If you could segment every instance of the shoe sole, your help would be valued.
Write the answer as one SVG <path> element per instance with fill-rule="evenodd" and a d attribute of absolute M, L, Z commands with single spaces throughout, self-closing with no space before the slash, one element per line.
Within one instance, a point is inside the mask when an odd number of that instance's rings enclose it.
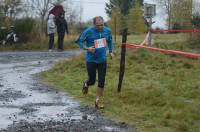
<path fill-rule="evenodd" d="M 104 106 L 102 107 L 103 106 L 99 107 L 96 101 L 95 102 L 95 108 L 98 109 L 104 109 Z"/>
<path fill-rule="evenodd" d="M 84 95 L 88 94 L 88 87 L 84 86 L 87 85 L 85 83 L 87 82 L 84 82 L 83 85 L 82 92 Z"/>

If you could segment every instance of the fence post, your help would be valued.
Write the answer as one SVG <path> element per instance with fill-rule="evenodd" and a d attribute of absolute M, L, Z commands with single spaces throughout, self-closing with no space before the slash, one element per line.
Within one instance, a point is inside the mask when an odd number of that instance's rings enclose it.
<path fill-rule="evenodd" d="M 119 77 L 118 88 L 118 92 L 121 92 L 121 88 L 124 74 L 125 70 L 125 62 L 126 48 L 125 44 L 127 40 L 127 35 L 128 29 L 127 28 L 123 30 L 122 38 L 121 53 L 120 66 Z"/>

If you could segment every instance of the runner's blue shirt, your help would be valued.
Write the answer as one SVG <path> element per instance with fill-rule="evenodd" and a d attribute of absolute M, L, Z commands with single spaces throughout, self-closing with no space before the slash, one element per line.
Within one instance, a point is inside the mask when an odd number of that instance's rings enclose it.
<path fill-rule="evenodd" d="M 106 40 L 106 45 L 105 47 L 95 48 L 95 52 L 93 53 L 92 53 L 88 51 L 86 53 L 86 62 L 90 62 L 101 63 L 106 61 L 106 52 L 107 48 L 109 49 L 109 53 L 113 52 L 112 51 L 113 46 L 112 41 L 112 37 L 111 30 L 107 27 L 104 26 L 102 30 L 103 31 L 97 31 L 95 27 L 90 27 L 83 31 L 78 40 L 78 45 L 79 43 L 80 48 L 87 49 L 88 47 L 95 46 L 95 41 L 98 40 L 102 39 Z"/>

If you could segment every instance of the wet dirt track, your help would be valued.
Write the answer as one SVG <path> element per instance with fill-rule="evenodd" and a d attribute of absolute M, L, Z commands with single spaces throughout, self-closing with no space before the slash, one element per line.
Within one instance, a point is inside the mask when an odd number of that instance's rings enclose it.
<path fill-rule="evenodd" d="M 0 132 L 69 132 L 105 132 L 126 132 L 128 131 L 133 132 L 136 130 L 129 127 L 123 123 L 117 123 L 110 120 L 104 117 L 94 108 L 83 107 L 79 105 L 79 103 L 74 101 L 70 96 L 63 92 L 49 86 L 40 83 L 40 78 L 36 74 L 51 67 L 54 63 L 60 60 L 72 57 L 79 54 L 81 51 L 66 51 L 64 52 L 0 52 Z"/>

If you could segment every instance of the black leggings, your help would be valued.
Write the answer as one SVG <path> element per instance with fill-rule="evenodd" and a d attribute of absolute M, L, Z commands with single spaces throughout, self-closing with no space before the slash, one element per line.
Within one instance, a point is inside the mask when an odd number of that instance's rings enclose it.
<path fill-rule="evenodd" d="M 49 49 L 52 49 L 54 44 L 54 33 L 50 34 L 49 35 Z"/>
<path fill-rule="evenodd" d="M 86 66 L 87 66 L 88 77 L 87 84 L 90 85 L 94 85 L 96 80 L 96 71 L 98 71 L 98 87 L 100 88 L 104 88 L 105 81 L 106 71 L 107 63 L 105 62 L 101 63 L 87 62 Z"/>
<path fill-rule="evenodd" d="M 59 50 L 63 50 L 63 44 L 65 33 L 66 32 L 62 32 L 58 33 L 58 48 Z"/>

